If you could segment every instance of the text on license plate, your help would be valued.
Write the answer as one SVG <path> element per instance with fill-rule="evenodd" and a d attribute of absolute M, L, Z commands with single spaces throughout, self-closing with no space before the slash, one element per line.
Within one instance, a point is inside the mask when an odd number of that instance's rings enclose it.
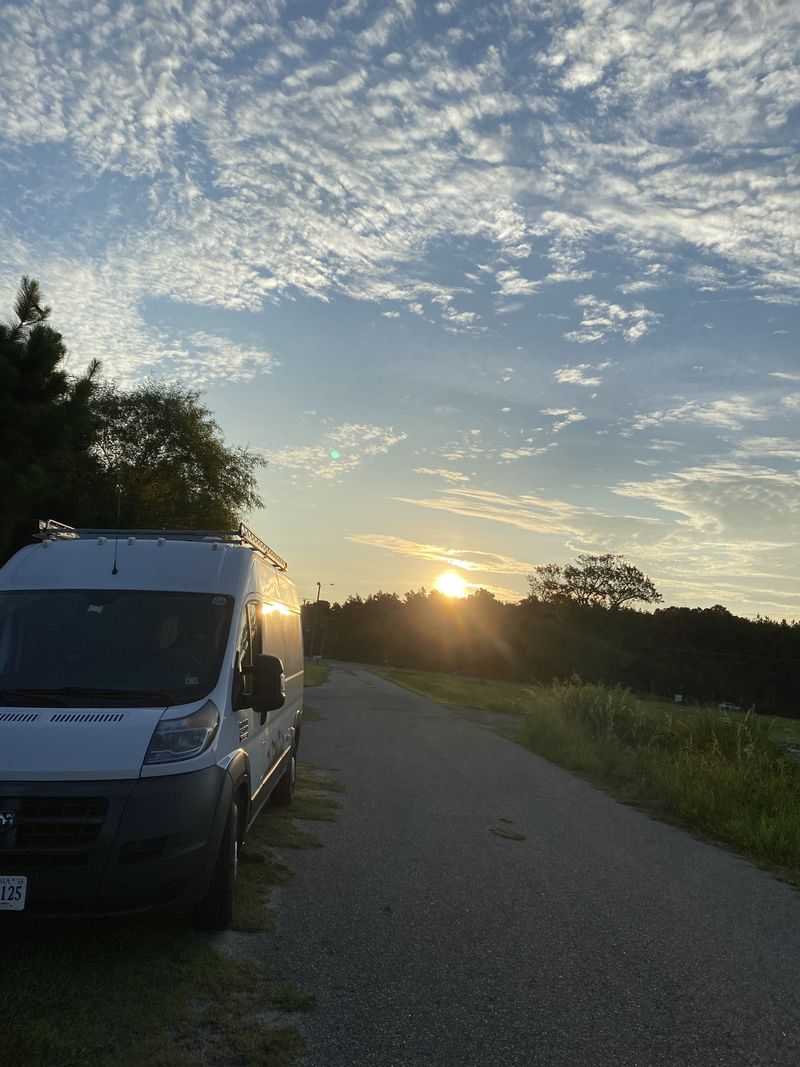
<path fill-rule="evenodd" d="M 25 906 L 27 880 L 26 876 L 7 876 L 0 875 L 0 910 L 23 910 Z"/>

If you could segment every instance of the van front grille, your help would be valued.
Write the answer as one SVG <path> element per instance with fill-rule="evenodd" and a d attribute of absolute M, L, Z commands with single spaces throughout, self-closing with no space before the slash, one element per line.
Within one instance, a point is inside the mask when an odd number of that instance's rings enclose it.
<path fill-rule="evenodd" d="M 0 811 L 11 813 L 14 817 L 13 826 L 4 832 L 0 830 L 0 856 L 4 855 L 7 849 L 17 852 L 36 853 L 53 850 L 59 851 L 85 848 L 95 842 L 100 832 L 108 810 L 108 798 L 100 796 L 39 796 L 0 797 Z"/>
<path fill-rule="evenodd" d="M 90 853 L 71 852 L 22 851 L 15 849 L 5 850 L 0 843 L 0 866 L 4 875 L 19 873 L 25 874 L 31 868 L 67 867 L 72 868 L 86 866 L 90 859 Z"/>

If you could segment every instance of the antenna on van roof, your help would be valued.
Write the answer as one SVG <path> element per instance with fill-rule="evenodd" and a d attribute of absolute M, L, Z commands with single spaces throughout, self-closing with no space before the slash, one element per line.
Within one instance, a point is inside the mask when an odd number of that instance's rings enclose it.
<path fill-rule="evenodd" d="M 246 545 L 261 554 L 279 570 L 286 571 L 289 564 L 241 521 L 236 530 L 168 530 L 75 528 L 52 519 L 45 520 L 39 519 L 34 537 L 41 540 L 75 539 L 101 537 L 131 537 L 144 540 L 158 539 L 184 541 L 202 541 L 207 540 Z"/>

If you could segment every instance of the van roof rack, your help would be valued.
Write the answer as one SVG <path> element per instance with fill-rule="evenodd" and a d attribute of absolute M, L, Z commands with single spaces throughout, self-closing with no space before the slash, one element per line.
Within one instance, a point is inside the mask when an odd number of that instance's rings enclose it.
<path fill-rule="evenodd" d="M 288 567 L 286 561 L 242 522 L 234 530 L 169 530 L 145 529 L 78 528 L 72 527 L 52 519 L 45 520 L 39 519 L 34 537 L 39 540 L 77 539 L 102 537 L 113 538 L 131 537 L 147 540 L 161 539 L 179 541 L 216 541 L 231 544 L 247 545 L 265 557 L 279 570 L 286 571 Z"/>

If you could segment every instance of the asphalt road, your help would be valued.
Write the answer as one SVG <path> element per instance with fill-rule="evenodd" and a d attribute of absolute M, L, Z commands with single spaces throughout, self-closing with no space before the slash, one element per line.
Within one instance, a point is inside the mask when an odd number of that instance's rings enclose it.
<path fill-rule="evenodd" d="M 736 857 L 638 813 L 481 725 L 347 664 L 340 664 L 326 685 L 308 692 L 307 703 L 324 718 L 306 725 L 300 756 L 332 771 L 346 789 L 338 822 L 317 826 L 326 848 L 286 855 L 298 877 L 282 893 L 272 955 L 277 969 L 320 1002 L 304 1023 L 309 1067 L 485 1067 L 570 1067 L 800 1065 L 800 894 Z M 523 841 L 497 836 L 492 827 L 524 835 Z"/>

